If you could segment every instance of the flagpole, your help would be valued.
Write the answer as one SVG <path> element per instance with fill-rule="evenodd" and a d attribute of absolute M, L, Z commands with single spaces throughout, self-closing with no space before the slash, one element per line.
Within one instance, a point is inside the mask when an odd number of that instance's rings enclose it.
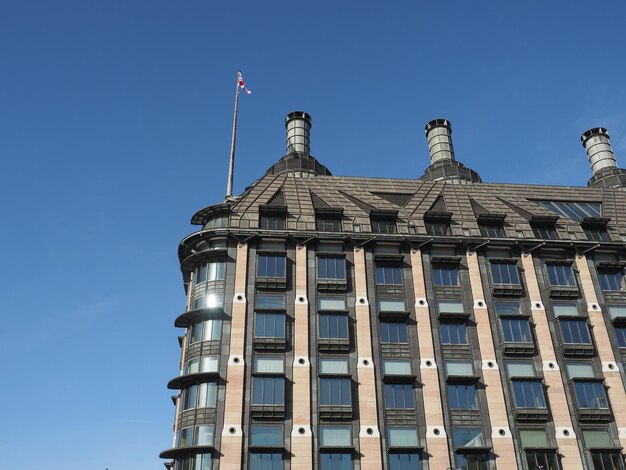
<path fill-rule="evenodd" d="M 233 181 L 234 171 L 235 148 L 236 142 L 236 132 L 237 120 L 238 108 L 239 84 L 239 80 L 236 80 L 236 87 L 235 100 L 233 122 L 232 135 L 230 156 L 229 163 L 229 169 L 227 187 L 226 195 L 226 199 L 232 198 Z"/>

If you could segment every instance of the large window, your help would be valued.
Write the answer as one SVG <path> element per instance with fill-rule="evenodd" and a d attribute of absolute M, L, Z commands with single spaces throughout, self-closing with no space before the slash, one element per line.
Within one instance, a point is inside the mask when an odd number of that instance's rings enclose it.
<path fill-rule="evenodd" d="M 556 453 L 554 450 L 549 449 L 547 434 L 545 429 L 537 428 L 530 428 L 528 429 L 520 429 L 519 433 L 521 446 L 524 450 L 525 459 L 529 470 L 541 469 L 548 470 L 560 470 Z"/>
<path fill-rule="evenodd" d="M 214 425 L 200 425 L 193 427 L 186 427 L 179 430 L 176 435 L 176 447 L 201 446 L 209 446 L 213 444 L 213 439 Z"/>
<path fill-rule="evenodd" d="M 596 218 L 602 217 L 602 212 L 601 203 L 597 202 L 578 202 L 556 201 L 534 201 L 537 203 L 552 212 L 561 216 L 567 217 L 576 221 L 580 221 L 585 218 L 589 217 Z"/>
<path fill-rule="evenodd" d="M 255 338 L 285 338 L 285 312 L 255 312 Z"/>
<path fill-rule="evenodd" d="M 619 291 L 623 290 L 624 286 L 623 281 L 623 271 L 614 269 L 598 269 L 598 275 L 601 287 L 603 291 Z"/>
<path fill-rule="evenodd" d="M 283 468 L 282 459 L 283 461 L 282 453 L 278 452 L 250 452 L 250 470 L 280 470 Z"/>
<path fill-rule="evenodd" d="M 494 261 L 490 262 L 492 277 L 494 284 L 519 285 L 520 283 L 517 264 L 514 262 L 509 262 Z"/>
<path fill-rule="evenodd" d="M 348 339 L 348 314 L 329 314 L 325 313 L 318 315 L 319 321 L 319 338 L 324 339 Z"/>
<path fill-rule="evenodd" d="M 209 382 L 189 386 L 189 387 L 182 391 L 182 397 L 181 401 L 183 410 L 195 408 L 216 407 L 217 385 L 215 382 Z"/>
<path fill-rule="evenodd" d="M 380 324 L 380 339 L 381 343 L 408 343 L 407 326 L 405 322 L 381 321 Z"/>
<path fill-rule="evenodd" d="M 467 337 L 467 330 L 466 323 L 456 322 L 442 322 L 440 325 L 440 335 L 442 344 L 466 345 L 468 344 Z"/>
<path fill-rule="evenodd" d="M 385 403 L 385 408 L 390 409 L 414 409 L 413 389 L 411 384 L 401 383 L 384 383 Z"/>
<path fill-rule="evenodd" d="M 541 382 L 537 380 L 518 379 L 514 379 L 511 381 L 515 400 L 515 408 L 530 408 L 541 409 L 546 408 L 546 403 Z"/>
<path fill-rule="evenodd" d="M 283 425 L 252 424 L 250 430 L 250 445 L 256 447 L 279 447 L 283 446 Z"/>
<path fill-rule="evenodd" d="M 260 376 L 254 376 L 252 379 L 252 405 L 272 405 L 277 406 L 284 405 L 284 377 Z"/>
<path fill-rule="evenodd" d="M 479 470 L 487 470 L 487 459 L 485 453 L 475 453 L 475 451 L 485 447 L 486 443 L 481 428 L 473 426 L 454 426 L 452 430 L 453 443 L 454 447 L 457 451 L 456 464 L 456 469 Z M 463 452 L 471 449 L 471 453 L 465 453 Z"/>
<path fill-rule="evenodd" d="M 335 257 L 319 256 L 317 263 L 317 278 L 319 279 L 346 280 L 346 267 L 345 258 L 341 257 Z"/>
<path fill-rule="evenodd" d="M 420 461 L 420 454 L 415 452 L 411 453 L 404 452 L 400 453 L 389 453 L 389 470 L 421 470 Z"/>
<path fill-rule="evenodd" d="M 608 400 L 605 392 L 604 385 L 600 382 L 592 381 L 574 380 L 574 386 L 579 408 L 599 410 L 602 409 L 608 409 Z"/>
<path fill-rule="evenodd" d="M 476 388 L 474 384 L 465 384 L 449 383 L 447 387 L 449 404 L 451 409 L 462 410 L 473 410 L 477 409 L 476 392 Z"/>
<path fill-rule="evenodd" d="M 222 321 L 218 319 L 212 319 L 196 323 L 190 326 L 187 331 L 188 344 L 192 344 L 201 341 L 219 340 L 221 336 L 221 331 Z"/>
<path fill-rule="evenodd" d="M 376 285 L 403 285 L 402 276 L 402 268 L 399 264 L 381 263 L 376 263 Z"/>
<path fill-rule="evenodd" d="M 506 343 L 533 343 L 533 340 L 528 321 L 526 318 L 518 318 L 502 317 L 500 320 L 503 333 L 503 338 Z"/>
<path fill-rule="evenodd" d="M 193 285 L 195 286 L 200 283 L 208 281 L 213 281 L 224 280 L 225 276 L 225 261 L 212 261 L 199 266 L 194 270 Z"/>
<path fill-rule="evenodd" d="M 211 470 L 212 462 L 212 458 L 211 454 L 197 454 L 190 457 L 186 457 L 176 460 L 174 465 L 173 470 Z"/>
<path fill-rule="evenodd" d="M 320 470 L 352 470 L 352 454 L 348 452 L 336 452 L 332 453 L 320 453 Z"/>
<path fill-rule="evenodd" d="M 270 255 L 268 254 L 258 254 L 257 271 L 257 277 L 284 278 L 286 270 L 286 259 L 285 255 L 275 254 Z"/>
<path fill-rule="evenodd" d="M 547 263 L 545 265 L 549 283 L 551 286 L 570 287 L 576 287 L 577 285 L 572 265 L 571 264 L 553 263 Z"/>
<path fill-rule="evenodd" d="M 200 373 L 210 373 L 217 372 L 219 367 L 219 358 L 216 356 L 205 356 L 201 358 L 195 358 L 188 361 L 184 363 L 183 370 L 183 375 L 186 375 Z"/>
<path fill-rule="evenodd" d="M 349 378 L 321 377 L 319 380 L 319 393 L 320 405 L 351 406 L 351 382 Z"/>
<path fill-rule="evenodd" d="M 585 319 L 570 319 L 560 318 L 559 323 L 564 343 L 567 344 L 585 344 L 589 345 L 592 344 L 590 335 L 587 323 Z"/>
<path fill-rule="evenodd" d="M 432 263 L 433 281 L 435 286 L 458 286 L 458 264 L 454 263 Z"/>

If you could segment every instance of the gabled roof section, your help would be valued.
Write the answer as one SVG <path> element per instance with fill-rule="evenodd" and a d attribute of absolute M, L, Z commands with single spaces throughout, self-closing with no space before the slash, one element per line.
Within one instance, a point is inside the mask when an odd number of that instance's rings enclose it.
<path fill-rule="evenodd" d="M 328 204 L 312 191 L 310 191 L 311 200 L 314 208 L 317 209 L 324 209 L 332 207 Z"/>
<path fill-rule="evenodd" d="M 400 207 L 404 207 L 413 197 L 414 193 L 399 193 L 377 192 L 372 192 L 372 194 L 389 202 L 395 205 Z"/>
<path fill-rule="evenodd" d="M 285 204 L 285 199 L 283 190 L 282 186 L 278 191 L 276 191 L 274 195 L 267 201 L 265 205 L 268 206 L 276 206 L 283 207 L 287 204 Z"/>
<path fill-rule="evenodd" d="M 430 207 L 428 210 L 430 212 L 439 212 L 443 213 L 448 212 L 447 209 L 443 195 L 439 195 L 432 205 Z"/>
<path fill-rule="evenodd" d="M 376 208 L 360 200 L 355 197 L 348 194 L 342 191 L 339 191 L 339 193 L 349 200 L 363 211 L 366 213 L 372 212 L 370 211 Z"/>

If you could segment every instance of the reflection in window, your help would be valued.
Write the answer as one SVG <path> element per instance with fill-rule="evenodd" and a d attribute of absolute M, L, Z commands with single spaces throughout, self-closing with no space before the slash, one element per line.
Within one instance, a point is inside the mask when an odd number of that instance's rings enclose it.
<path fill-rule="evenodd" d="M 252 396 L 252 405 L 284 405 L 284 377 L 258 376 L 254 376 L 252 379 L 252 387 L 253 391 Z"/>
<path fill-rule="evenodd" d="M 464 410 L 473 410 L 477 409 L 476 394 L 476 389 L 474 384 L 461 384 L 451 383 L 447 385 L 448 393 L 448 398 L 451 409 Z"/>
<path fill-rule="evenodd" d="M 283 457 L 281 452 L 250 452 L 250 470 L 282 470 L 283 466 L 282 461 Z"/>
<path fill-rule="evenodd" d="M 583 319 L 567 319 L 561 318 L 559 322 L 560 327 L 563 338 L 564 344 L 585 344 L 589 345 L 592 344 L 587 322 Z"/>
<path fill-rule="evenodd" d="M 500 318 L 504 341 L 508 343 L 532 343 L 533 341 L 529 325 L 528 320 L 524 318 Z"/>
<path fill-rule="evenodd" d="M 382 312 L 405 312 L 406 310 L 405 303 L 403 299 L 379 299 L 379 310 Z"/>
<path fill-rule="evenodd" d="M 440 325 L 440 335 L 442 344 L 461 344 L 465 345 L 468 344 L 467 340 L 466 323 L 453 322 L 455 323 L 442 322 Z"/>
<path fill-rule="evenodd" d="M 383 373 L 386 375 L 411 375 L 411 363 L 409 359 L 383 359 Z"/>
<path fill-rule="evenodd" d="M 520 302 L 516 301 L 496 301 L 495 303 L 496 315 L 500 316 L 501 315 L 517 315 L 521 313 Z"/>
<path fill-rule="evenodd" d="M 348 316 L 345 314 L 319 314 L 319 338 L 326 339 L 348 339 Z"/>
<path fill-rule="evenodd" d="M 219 340 L 221 336 L 221 331 L 222 321 L 218 319 L 212 319 L 196 323 L 192 325 L 188 328 L 187 335 L 188 343 L 193 344 L 197 342 L 204 341 Z"/>
<path fill-rule="evenodd" d="M 514 379 L 512 382 L 512 386 L 515 399 L 515 404 L 516 408 L 534 408 L 541 409 L 546 408 L 546 405 L 542 385 L 540 381 L 536 380 L 530 380 Z"/>
<path fill-rule="evenodd" d="M 376 285 L 402 285 L 402 270 L 401 266 L 397 264 L 381 263 L 376 263 Z"/>
<path fill-rule="evenodd" d="M 283 425 L 269 425 L 253 424 L 250 428 L 250 446 L 273 447 L 283 446 Z"/>
<path fill-rule="evenodd" d="M 588 240 L 601 241 L 611 241 L 607 231 L 605 227 L 598 227 L 584 226 L 583 229 L 586 236 Z"/>
<path fill-rule="evenodd" d="M 619 291 L 623 290 L 623 270 L 603 269 L 598 269 L 598 275 L 601 287 L 603 291 Z"/>
<path fill-rule="evenodd" d="M 319 363 L 319 373 L 327 375 L 348 375 L 348 363 L 347 359 L 337 358 L 320 358 Z"/>
<path fill-rule="evenodd" d="M 224 212 L 208 217 L 204 226 L 204 229 L 223 228 L 228 227 L 229 219 L 229 212 Z"/>
<path fill-rule="evenodd" d="M 189 387 L 182 391 L 182 397 L 181 401 L 183 410 L 195 408 L 216 407 L 217 385 L 215 382 L 209 382 L 189 386 Z"/>
<path fill-rule="evenodd" d="M 409 428 L 407 427 L 388 427 L 387 432 L 388 436 L 388 445 L 391 447 L 418 447 L 418 442 L 417 429 L 414 427 Z"/>
<path fill-rule="evenodd" d="M 401 383 L 384 383 L 385 403 L 385 408 L 390 409 L 414 409 L 413 389 L 411 384 Z"/>
<path fill-rule="evenodd" d="M 440 263 L 435 263 L 432 265 L 433 277 L 433 281 L 435 286 L 458 286 L 458 264 Z"/>
<path fill-rule="evenodd" d="M 338 453 L 320 453 L 320 470 L 352 470 L 352 454 L 348 452 L 342 452 Z"/>
<path fill-rule="evenodd" d="M 492 261 L 490 264 L 491 269 L 492 277 L 494 284 L 519 285 L 520 283 L 518 272 L 517 264 L 513 262 L 500 262 Z"/>
<path fill-rule="evenodd" d="M 285 273 L 286 259 L 285 255 L 263 255 L 258 255 L 257 272 L 257 277 L 285 278 Z"/>
<path fill-rule="evenodd" d="M 564 264 L 546 263 L 546 270 L 549 284 L 552 286 L 576 287 L 577 286 L 572 264 Z"/>
<path fill-rule="evenodd" d="M 455 470 L 488 470 L 488 457 L 486 453 L 480 452 L 481 453 L 461 454 L 457 454 L 455 458 L 456 465 L 454 466 Z"/>
<path fill-rule="evenodd" d="M 256 300 L 255 305 L 257 309 L 285 309 L 285 299 L 284 295 L 256 294 Z"/>
<path fill-rule="evenodd" d="M 597 202 L 577 202 L 555 201 L 534 201 L 536 202 L 553 213 L 578 221 L 588 217 L 598 218 L 602 216 L 602 212 L 601 203 Z"/>
<path fill-rule="evenodd" d="M 319 436 L 320 442 L 320 446 L 325 447 L 347 447 L 352 446 L 351 430 L 351 426 L 347 425 L 320 425 L 320 432 Z"/>
<path fill-rule="evenodd" d="M 254 334 L 255 338 L 285 338 L 285 312 L 255 312 L 255 332 Z"/>
<path fill-rule="evenodd" d="M 417 453 L 389 453 L 389 470 L 420 470 L 420 455 Z"/>
<path fill-rule="evenodd" d="M 200 283 L 208 281 L 213 281 L 224 280 L 225 276 L 225 261 L 212 261 L 199 266 L 195 269 L 193 278 L 194 280 L 193 285 L 195 286 Z"/>
<path fill-rule="evenodd" d="M 190 457 L 186 457 L 176 460 L 174 465 L 173 470 L 211 470 L 212 462 L 212 458 L 211 454 L 197 454 Z"/>
<path fill-rule="evenodd" d="M 456 449 L 478 447 L 485 447 L 486 443 L 482 431 L 481 427 L 454 426 L 452 430 L 453 432 L 453 444 Z"/>
<path fill-rule="evenodd" d="M 204 356 L 206 357 L 192 359 L 186 362 L 183 368 L 183 375 L 186 375 L 198 373 L 209 373 L 218 371 L 218 364 L 219 358 L 215 356 Z"/>
<path fill-rule="evenodd" d="M 318 266 L 317 275 L 317 279 L 333 279 L 346 280 L 345 258 L 341 257 L 318 257 L 317 268 Z"/>
<path fill-rule="evenodd" d="M 350 379 L 344 378 L 319 378 L 319 384 L 320 388 L 319 392 L 320 396 L 320 405 L 351 406 L 351 383 Z"/>
<path fill-rule="evenodd" d="M 608 409 L 608 400 L 605 391 L 604 386 L 601 382 L 585 381 L 576 380 L 578 381 L 574 381 L 574 386 L 576 393 L 579 408 L 590 409 Z"/>
<path fill-rule="evenodd" d="M 380 324 L 380 339 L 381 343 L 408 343 L 407 326 L 405 322 L 381 321 Z"/>

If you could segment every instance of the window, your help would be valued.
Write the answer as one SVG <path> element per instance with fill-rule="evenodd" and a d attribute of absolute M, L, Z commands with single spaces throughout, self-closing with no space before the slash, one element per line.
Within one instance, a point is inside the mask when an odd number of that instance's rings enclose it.
<path fill-rule="evenodd" d="M 461 384 L 451 383 L 447 385 L 449 405 L 451 409 L 462 410 L 477 410 L 476 393 L 476 389 L 474 384 Z"/>
<path fill-rule="evenodd" d="M 545 399 L 541 382 L 537 380 L 532 380 L 514 379 L 511 381 L 515 400 L 515 408 L 546 408 Z"/>
<path fill-rule="evenodd" d="M 517 263 L 513 262 L 505 262 L 494 261 L 490 262 L 492 277 L 494 284 L 518 285 L 520 284 Z"/>
<path fill-rule="evenodd" d="M 544 223 L 540 224 L 531 224 L 532 229 L 535 236 L 537 238 L 552 240 L 558 239 L 557 233 L 555 227 L 554 223 Z"/>
<path fill-rule="evenodd" d="M 286 269 L 286 259 L 285 255 L 267 255 L 263 254 L 258 256 L 257 269 L 257 277 L 285 278 Z"/>
<path fill-rule="evenodd" d="M 582 381 L 578 380 L 574 382 L 574 387 L 576 394 L 579 408 L 592 409 L 608 409 L 608 400 L 605 391 L 604 386 L 601 382 L 587 381 Z"/>
<path fill-rule="evenodd" d="M 317 278 L 321 279 L 346 280 L 346 273 L 345 258 L 341 257 L 323 257 L 319 256 L 317 260 Z"/>
<path fill-rule="evenodd" d="M 445 236 L 451 234 L 449 221 L 445 221 L 425 220 L 426 231 L 428 235 L 436 235 Z"/>
<path fill-rule="evenodd" d="M 496 316 L 505 315 L 517 315 L 521 314 L 521 307 L 520 302 L 514 301 L 496 301 L 495 304 Z"/>
<path fill-rule="evenodd" d="M 284 373 L 284 359 L 281 357 L 257 356 L 253 358 L 253 373 L 276 374 L 280 374 Z"/>
<path fill-rule="evenodd" d="M 555 201 L 547 201 L 534 201 L 537 203 L 552 212 L 562 216 L 567 217 L 576 221 L 580 221 L 585 218 L 589 217 L 598 218 L 602 216 L 602 210 L 601 203 L 597 202 L 577 202 Z"/>
<path fill-rule="evenodd" d="M 385 359 L 383 362 L 383 371 L 384 375 L 410 376 L 412 372 L 411 371 L 411 363 L 409 359 L 396 359 L 398 360 Z"/>
<path fill-rule="evenodd" d="M 606 229 L 606 227 L 592 226 L 583 226 L 584 232 L 588 240 L 601 241 L 610 241 L 610 238 Z"/>
<path fill-rule="evenodd" d="M 221 336 L 221 330 L 222 322 L 218 319 L 214 319 L 212 320 L 207 320 L 193 324 L 188 328 L 187 335 L 188 344 L 191 344 L 202 341 L 219 340 Z"/>
<path fill-rule="evenodd" d="M 483 453 L 473 453 L 471 454 L 457 454 L 455 458 L 456 465 L 454 466 L 455 470 L 488 470 L 488 460 L 487 454 Z"/>
<path fill-rule="evenodd" d="M 389 453 L 389 470 L 420 470 L 420 455 L 417 453 Z"/>
<path fill-rule="evenodd" d="M 385 408 L 390 409 L 414 409 L 413 389 L 411 384 L 391 383 L 384 383 L 385 404 Z"/>
<path fill-rule="evenodd" d="M 473 369 L 471 361 L 445 361 L 445 368 L 447 376 L 462 376 L 473 377 Z"/>
<path fill-rule="evenodd" d="M 392 234 L 397 232 L 396 223 L 396 217 L 383 217 L 371 215 L 370 217 L 372 232 L 376 233 L 385 234 Z"/>
<path fill-rule="evenodd" d="M 216 407 L 217 385 L 215 382 L 209 382 L 207 383 L 203 383 L 190 386 L 183 391 L 181 401 L 183 410 L 195 408 Z"/>
<path fill-rule="evenodd" d="M 612 321 L 617 320 L 622 320 L 626 319 L 626 305 L 607 305 L 609 315 Z"/>
<path fill-rule="evenodd" d="M 224 212 L 208 217 L 203 228 L 206 229 L 221 228 L 228 227 L 229 219 L 229 212 Z"/>
<path fill-rule="evenodd" d="M 591 456 L 594 470 L 624 470 L 624 464 L 622 455 L 619 451 L 603 450 L 604 451 L 595 450 L 591 452 Z"/>
<path fill-rule="evenodd" d="M 387 431 L 388 443 L 388 447 L 418 447 L 418 442 L 417 429 L 414 427 L 410 428 L 402 427 L 388 427 Z"/>
<path fill-rule="evenodd" d="M 347 359 L 335 358 L 319 358 L 319 374 L 332 375 L 348 375 L 348 363 Z"/>
<path fill-rule="evenodd" d="M 582 363 L 574 362 L 572 363 L 567 363 L 566 366 L 568 377 L 569 379 L 584 378 L 595 378 L 595 374 L 592 365 L 588 363 Z"/>
<path fill-rule="evenodd" d="M 440 315 L 447 315 L 445 314 L 454 315 L 461 315 L 465 314 L 463 303 L 462 301 L 437 301 L 437 305 L 438 309 Z"/>
<path fill-rule="evenodd" d="M 193 427 L 186 427 L 181 429 L 177 432 L 176 439 L 176 447 L 186 447 L 192 445 L 193 439 Z"/>
<path fill-rule="evenodd" d="M 255 304 L 257 309 L 285 309 L 285 299 L 284 295 L 276 295 L 260 294 L 256 294 Z"/>
<path fill-rule="evenodd" d="M 560 327 L 564 343 L 567 344 L 592 344 L 587 322 L 583 319 L 566 319 L 562 318 L 559 322 Z"/>
<path fill-rule="evenodd" d="M 318 310 L 346 310 L 346 302 L 344 297 L 318 297 Z"/>
<path fill-rule="evenodd" d="M 616 326 L 615 328 L 615 332 L 617 340 L 618 346 L 621 348 L 626 348 L 626 326 Z"/>
<path fill-rule="evenodd" d="M 176 447 L 199 446 L 209 446 L 213 444 L 213 437 L 214 425 L 198 425 L 200 426 L 182 428 L 177 432 L 176 439 Z"/>
<path fill-rule="evenodd" d="M 478 427 L 454 426 L 452 430 L 453 434 L 453 442 L 455 449 L 478 447 L 485 447 L 486 444 L 483 436 L 482 429 Z"/>
<path fill-rule="evenodd" d="M 402 268 L 399 264 L 380 263 L 376 263 L 376 285 L 403 285 L 402 276 Z"/>
<path fill-rule="evenodd" d="M 319 378 L 319 387 L 320 405 L 351 406 L 351 381 L 347 378 Z"/>
<path fill-rule="evenodd" d="M 503 318 L 500 319 L 504 341 L 508 343 L 533 343 L 533 340 L 528 321 L 526 318 Z"/>
<path fill-rule="evenodd" d="M 507 361 L 506 363 L 507 377 L 535 377 L 534 368 L 532 362 L 528 361 Z"/>
<path fill-rule="evenodd" d="M 405 303 L 403 299 L 380 299 L 379 302 L 379 308 L 380 312 L 390 312 L 388 313 L 397 312 L 402 313 L 406 311 Z"/>
<path fill-rule="evenodd" d="M 433 275 L 433 281 L 435 286 L 458 286 L 458 264 L 444 263 L 433 263 L 432 267 Z"/>
<path fill-rule="evenodd" d="M 285 207 L 282 211 L 273 211 L 261 212 L 260 217 L 260 228 L 267 230 L 285 230 L 286 209 Z"/>
<path fill-rule="evenodd" d="M 194 272 L 194 278 L 193 285 L 194 287 L 199 284 L 208 281 L 215 281 L 224 280 L 225 276 L 225 261 L 213 261 L 201 265 L 196 268 Z"/>
<path fill-rule="evenodd" d="M 440 325 L 440 335 L 442 344 L 466 345 L 468 344 L 467 340 L 466 323 L 453 322 L 455 323 L 442 322 Z"/>
<path fill-rule="evenodd" d="M 490 238 L 502 238 L 506 237 L 506 235 L 502 223 L 497 223 L 479 223 L 479 228 L 482 236 Z"/>
<path fill-rule="evenodd" d="M 607 269 L 598 269 L 598 275 L 601 287 L 603 291 L 619 291 L 623 290 L 623 270 Z"/>
<path fill-rule="evenodd" d="M 278 447 L 283 446 L 283 425 L 267 425 L 253 424 L 250 428 L 250 445 L 260 447 Z"/>
<path fill-rule="evenodd" d="M 210 470 L 212 465 L 212 456 L 209 454 L 197 454 L 190 457 L 186 457 L 176 460 L 174 465 L 173 470 Z"/>
<path fill-rule="evenodd" d="M 341 215 L 325 214 L 316 214 L 316 227 L 317 231 L 332 232 L 338 232 L 342 231 L 342 226 Z"/>
<path fill-rule="evenodd" d="M 554 303 L 553 308 L 554 316 L 557 318 L 561 316 L 579 316 L 580 313 L 576 304 L 568 304 Z"/>
<path fill-rule="evenodd" d="M 341 453 L 320 453 L 320 470 L 352 470 L 352 457 L 351 453 L 345 452 Z"/>
<path fill-rule="evenodd" d="M 381 343 L 408 343 L 407 330 L 407 326 L 405 322 L 380 321 L 380 339 Z"/>
<path fill-rule="evenodd" d="M 348 339 L 348 316 L 345 314 L 319 314 L 319 338 L 324 339 Z"/>
<path fill-rule="evenodd" d="M 283 466 L 282 461 L 282 453 L 278 452 L 250 452 L 250 470 L 282 470 Z"/>
<path fill-rule="evenodd" d="M 254 334 L 256 338 L 285 338 L 285 314 L 282 312 L 255 312 L 255 332 Z"/>
<path fill-rule="evenodd" d="M 183 368 L 183 375 L 186 375 L 200 373 L 209 373 L 218 371 L 218 366 L 219 358 L 215 356 L 204 356 L 206 357 L 192 359 L 186 362 Z"/>
<path fill-rule="evenodd" d="M 551 286 L 555 286 L 576 287 L 577 285 L 572 265 L 571 264 L 551 263 L 546 263 L 546 270 L 548 278 L 548 281 Z"/>
<path fill-rule="evenodd" d="M 258 376 L 254 376 L 252 379 L 252 405 L 271 405 L 280 406 L 284 405 L 284 377 Z"/>
<path fill-rule="evenodd" d="M 533 450 L 529 449 L 524 452 L 528 468 L 532 470 L 538 469 L 547 470 L 560 470 L 556 453 L 555 451 L 547 450 Z"/>
<path fill-rule="evenodd" d="M 351 430 L 351 426 L 335 425 L 320 425 L 320 433 L 319 438 L 321 447 L 348 447 L 352 446 Z"/>

